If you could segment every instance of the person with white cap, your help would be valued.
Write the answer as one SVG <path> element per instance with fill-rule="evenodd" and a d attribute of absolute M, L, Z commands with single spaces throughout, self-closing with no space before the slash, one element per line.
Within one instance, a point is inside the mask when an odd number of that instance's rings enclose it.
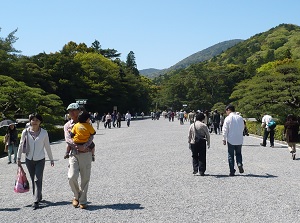
<path fill-rule="evenodd" d="M 64 132 L 66 143 L 71 147 L 71 151 L 69 159 L 69 169 L 68 174 L 69 184 L 74 195 L 72 204 L 75 208 L 79 206 L 82 210 L 87 208 L 87 193 L 90 179 L 92 158 L 91 148 L 89 148 L 92 143 L 93 135 L 91 135 L 89 139 L 85 144 L 81 145 L 76 145 L 71 137 L 70 132 L 73 127 L 78 121 L 78 116 L 81 111 L 78 103 L 72 103 L 66 108 L 69 114 L 71 119 L 64 125 Z M 80 174 L 81 181 L 80 187 L 78 181 L 79 175 Z"/>

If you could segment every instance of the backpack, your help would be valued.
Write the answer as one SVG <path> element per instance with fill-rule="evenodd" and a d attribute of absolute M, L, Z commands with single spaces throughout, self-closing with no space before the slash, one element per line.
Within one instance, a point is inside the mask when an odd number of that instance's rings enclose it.
<path fill-rule="evenodd" d="M 276 122 L 273 120 L 272 120 L 268 123 L 268 127 L 272 130 L 275 129 L 276 125 Z"/>

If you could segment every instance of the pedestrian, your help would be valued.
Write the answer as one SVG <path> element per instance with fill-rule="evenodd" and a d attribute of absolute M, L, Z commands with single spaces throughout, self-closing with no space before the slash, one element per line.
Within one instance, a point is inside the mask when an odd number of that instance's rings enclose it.
<path fill-rule="evenodd" d="M 128 111 L 125 116 L 125 119 L 127 123 L 128 128 L 130 126 L 131 116 L 130 112 Z"/>
<path fill-rule="evenodd" d="M 33 196 L 34 202 L 32 206 L 34 210 L 39 208 L 39 204 L 42 200 L 42 191 L 43 175 L 45 164 L 45 149 L 50 160 L 50 163 L 53 168 L 54 164 L 54 161 L 50 145 L 49 140 L 48 132 L 40 126 L 43 121 L 42 115 L 37 114 L 32 114 L 30 117 L 30 126 L 22 131 L 21 138 L 18 150 L 17 159 L 18 157 L 18 166 L 21 166 L 21 156 L 24 151 L 26 155 L 25 163 L 29 173 L 31 179 Z"/>
<path fill-rule="evenodd" d="M 107 126 L 105 119 L 106 121 L 106 113 L 104 113 L 101 119 L 102 123 L 103 121 L 104 127 L 105 129 Z"/>
<path fill-rule="evenodd" d="M 73 138 L 74 143 L 78 145 L 82 145 L 86 143 L 89 139 L 91 134 L 92 135 L 94 135 L 97 133 L 96 132 L 90 122 L 90 114 L 85 111 L 81 111 L 78 116 L 78 122 L 75 124 L 70 132 L 71 138 Z M 89 147 L 91 151 L 92 155 L 92 161 L 95 161 L 95 145 L 93 142 Z M 70 150 L 71 152 L 71 148 L 68 144 L 66 153 L 64 157 L 64 159 L 65 159 L 69 158 Z"/>
<path fill-rule="evenodd" d="M 265 114 L 262 119 L 262 123 L 261 127 L 264 128 L 263 142 L 259 144 L 262 145 L 260 146 L 266 147 L 267 142 L 266 142 L 269 135 L 270 135 L 270 147 L 274 148 L 274 142 L 275 128 L 271 128 L 269 127 L 269 123 L 273 120 L 272 116 L 271 116 L 266 113 Z"/>
<path fill-rule="evenodd" d="M 117 117 L 117 127 L 120 128 L 121 128 L 121 122 L 122 116 L 120 112 L 118 112 L 117 115 L 116 119 Z"/>
<path fill-rule="evenodd" d="M 190 122 L 190 124 L 194 123 L 195 115 L 194 109 L 193 111 L 190 111 L 188 115 L 188 118 Z"/>
<path fill-rule="evenodd" d="M 184 114 L 183 110 L 181 110 L 178 115 L 180 122 L 181 125 L 185 124 L 184 123 Z"/>
<path fill-rule="evenodd" d="M 105 118 L 106 126 L 110 129 L 111 128 L 111 124 L 112 118 L 111 114 L 108 112 Z"/>
<path fill-rule="evenodd" d="M 299 124 L 295 115 L 290 114 L 287 116 L 287 120 L 284 125 L 284 138 L 285 138 L 288 145 L 289 150 L 292 155 L 292 159 L 295 160 L 296 154 L 296 142 L 299 142 L 299 138 L 298 134 L 299 130 Z"/>
<path fill-rule="evenodd" d="M 101 117 L 99 113 L 97 111 L 95 114 L 95 118 L 96 122 L 97 130 L 99 130 L 100 120 L 101 122 Z"/>
<path fill-rule="evenodd" d="M 220 134 L 220 115 L 217 110 L 216 108 L 214 111 L 212 120 L 215 134 Z"/>
<path fill-rule="evenodd" d="M 235 164 L 234 163 L 234 154 L 236 157 L 236 162 L 240 173 L 244 173 L 242 158 L 242 151 L 243 137 L 244 123 L 243 118 L 235 113 L 235 107 L 232 105 L 228 105 L 226 108 L 226 112 L 227 116 L 224 121 L 223 128 L 223 145 L 227 144 L 228 148 L 228 159 L 229 167 L 230 171 L 229 176 L 234 176 L 236 171 L 234 168 Z"/>
<path fill-rule="evenodd" d="M 144 119 L 144 112 L 141 112 L 142 119 Z"/>
<path fill-rule="evenodd" d="M 90 178 L 91 170 L 92 156 L 91 151 L 89 147 L 92 143 L 93 135 L 91 135 L 87 143 L 80 145 L 76 145 L 70 135 L 69 132 L 78 121 L 78 118 L 80 111 L 81 113 L 78 103 L 71 103 L 67 108 L 68 112 L 70 116 L 71 120 L 67 122 L 64 126 L 64 130 L 65 140 L 68 145 L 71 146 L 71 150 L 69 160 L 69 165 L 68 176 L 69 184 L 73 193 L 73 199 L 72 204 L 74 207 L 78 207 L 78 204 L 81 209 L 87 209 L 87 194 Z M 78 180 L 80 174 L 80 187 Z"/>
<path fill-rule="evenodd" d="M 14 163 L 16 163 L 17 157 L 17 153 L 18 147 L 17 149 L 18 141 L 18 135 L 16 127 L 17 126 L 13 123 L 9 125 L 6 132 L 5 143 L 6 146 L 7 144 L 8 160 L 8 164 L 11 164 L 12 162 L 11 157 L 13 152 L 14 156 Z"/>
<path fill-rule="evenodd" d="M 224 121 L 224 115 L 222 112 L 220 115 L 220 131 L 222 132 L 223 125 Z"/>
<path fill-rule="evenodd" d="M 205 176 L 206 166 L 206 143 L 208 148 L 210 147 L 210 134 L 209 134 L 207 126 L 201 121 L 203 121 L 205 117 L 203 113 L 197 113 L 195 122 L 190 125 L 188 137 L 188 143 L 190 144 L 190 148 L 192 152 L 193 164 L 193 174 L 197 174 L 199 170 L 199 172 L 201 176 Z"/>

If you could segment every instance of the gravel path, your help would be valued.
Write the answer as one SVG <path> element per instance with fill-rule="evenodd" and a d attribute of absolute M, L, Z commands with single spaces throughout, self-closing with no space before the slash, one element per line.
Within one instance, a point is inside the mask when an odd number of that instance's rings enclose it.
<path fill-rule="evenodd" d="M 65 145 L 64 141 L 51 144 L 55 160 L 55 167 L 51 167 L 47 160 L 44 174 L 43 195 L 44 201 L 38 210 L 31 210 L 32 196 L 31 192 L 19 194 L 13 192 L 17 168 L 15 164 L 7 165 L 7 158 L 1 158 L 0 163 L 2 172 L 0 176 L 0 222 L 103 222 L 107 223 L 126 222 L 155 222 L 159 223 L 192 222 L 299 222 L 299 206 L 298 189 L 300 185 L 299 164 L 300 158 L 292 161 L 286 145 L 275 143 L 275 148 L 258 146 L 262 139 L 250 136 L 245 138 L 243 148 L 243 156 L 245 173 L 232 177 L 228 177 L 229 169 L 227 159 L 227 147 L 222 145 L 222 135 L 211 134 L 211 147 L 207 153 L 207 176 L 201 177 L 192 175 L 192 165 L 191 154 L 187 142 L 188 124 L 180 125 L 178 121 L 172 122 L 162 119 L 155 121 L 149 119 L 133 121 L 128 129 L 123 121 L 120 129 L 99 129 L 94 141 L 96 145 L 96 160 L 92 165 L 92 175 L 88 195 L 89 207 L 85 211 L 71 206 L 72 195 L 67 179 L 67 171 L 68 161 L 63 159 L 65 151 Z"/>

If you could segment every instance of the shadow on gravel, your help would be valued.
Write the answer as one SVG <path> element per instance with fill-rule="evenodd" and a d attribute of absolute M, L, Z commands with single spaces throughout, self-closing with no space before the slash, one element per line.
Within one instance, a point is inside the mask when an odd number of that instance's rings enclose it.
<path fill-rule="evenodd" d="M 88 205 L 88 209 L 87 210 L 93 211 L 102 209 L 106 209 L 121 210 L 140 210 L 145 208 L 140 206 L 142 205 L 141 204 L 129 203 L 123 203 L 125 204 L 117 203 L 119 204 L 103 205 Z"/>
<path fill-rule="evenodd" d="M 19 208 L 0 208 L 0 211 L 10 211 L 10 212 L 14 211 L 18 211 L 21 209 Z"/>
<path fill-rule="evenodd" d="M 264 178 L 274 178 L 279 177 L 274 175 L 268 174 L 266 172 L 266 175 L 263 175 L 249 174 L 246 175 L 238 174 L 234 176 L 224 175 L 207 175 L 209 176 L 213 176 L 217 178 L 221 178 L 234 177 L 249 177 Z"/>
<path fill-rule="evenodd" d="M 54 202 L 43 200 L 39 203 L 39 209 L 40 209 L 52 206 L 56 206 L 69 205 L 72 203 L 69 201 Z M 30 205 L 26 205 L 25 207 L 31 207 L 32 205 L 31 203 Z"/>

